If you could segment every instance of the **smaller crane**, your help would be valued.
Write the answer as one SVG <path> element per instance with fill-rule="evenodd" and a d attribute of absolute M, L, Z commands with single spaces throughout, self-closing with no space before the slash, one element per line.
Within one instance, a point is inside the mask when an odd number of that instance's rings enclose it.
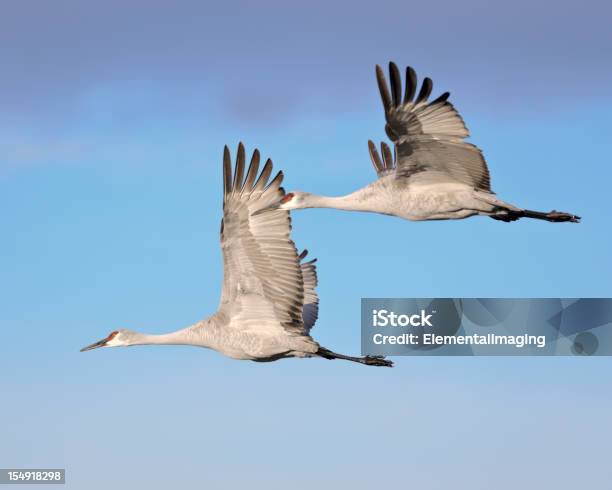
<path fill-rule="evenodd" d="M 580 217 L 564 212 L 538 212 L 517 207 L 497 198 L 491 189 L 489 171 L 480 148 L 463 140 L 470 135 L 463 120 L 452 104 L 447 100 L 450 94 L 446 92 L 431 102 L 427 100 L 432 90 L 432 80 L 425 78 L 416 98 L 417 80 L 415 71 L 409 66 L 406 70 L 405 90 L 402 98 L 402 85 L 399 70 L 393 62 L 389 64 L 391 94 L 382 69 L 377 64 L 376 74 L 386 119 L 385 131 L 394 144 L 393 155 L 387 143 L 381 143 L 382 160 L 372 140 L 368 142 L 371 160 L 378 176 L 376 181 L 346 196 L 330 197 L 297 191 L 288 193 L 279 201 L 270 205 L 268 209 L 334 208 L 343 210 L 369 212 L 395 216 L 414 221 L 461 219 L 476 215 L 482 215 L 507 222 L 526 217 L 555 222 L 579 222 Z"/>

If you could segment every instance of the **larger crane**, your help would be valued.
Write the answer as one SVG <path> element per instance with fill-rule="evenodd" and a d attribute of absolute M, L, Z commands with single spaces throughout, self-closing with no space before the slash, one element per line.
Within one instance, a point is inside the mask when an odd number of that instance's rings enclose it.
<path fill-rule="evenodd" d="M 373 141 L 368 142 L 371 160 L 378 176 L 377 180 L 363 188 L 345 196 L 331 197 L 296 191 L 288 193 L 279 201 L 270 205 L 268 209 L 334 208 L 343 210 L 371 212 L 395 216 L 414 221 L 460 219 L 476 215 L 483 215 L 506 222 L 517 220 L 524 217 L 557 222 L 577 222 L 581 219 L 575 215 L 559 211 L 541 212 L 524 209 L 499 199 L 491 189 L 489 171 L 480 148 L 463 140 L 470 135 L 463 120 L 452 104 L 447 100 L 450 94 L 446 92 L 431 102 L 427 100 L 432 90 L 432 80 L 425 78 L 418 93 L 416 72 L 409 66 L 406 70 L 404 95 L 399 71 L 395 63 L 389 63 L 390 91 L 382 69 L 377 64 L 376 74 L 386 119 L 385 131 L 394 144 L 393 154 L 386 142 L 381 144 L 382 159 Z"/>
<path fill-rule="evenodd" d="M 213 349 L 231 358 L 265 362 L 291 357 L 308 358 L 342 359 L 373 366 L 392 366 L 392 362 L 378 356 L 355 357 L 339 354 L 320 346 L 310 335 L 310 331 L 317 319 L 319 298 L 315 290 L 317 283 L 315 260 L 302 262 L 307 252 L 298 253 L 290 236 L 291 222 L 288 211 L 279 210 L 253 217 L 253 212 L 281 199 L 285 193 L 281 185 L 283 175 L 281 171 L 268 183 L 272 170 L 272 162 L 268 159 L 258 177 L 260 154 L 255 150 L 245 176 L 245 147 L 240 143 L 233 178 L 229 149 L 225 147 L 223 161 L 224 187 L 223 216 L 221 224 L 221 241 L 224 263 L 224 278 L 220 304 L 215 314 L 186 328 L 160 335 L 145 334 L 125 329 L 113 331 L 105 338 L 80 350 L 85 351 L 97 348 L 151 344 L 191 345 Z"/>

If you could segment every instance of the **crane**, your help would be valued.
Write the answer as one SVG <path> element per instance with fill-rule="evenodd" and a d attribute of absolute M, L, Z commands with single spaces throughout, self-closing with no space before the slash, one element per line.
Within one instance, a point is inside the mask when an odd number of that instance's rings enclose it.
<path fill-rule="evenodd" d="M 223 158 L 224 191 L 223 196 L 223 218 L 221 224 L 221 243 L 223 255 L 224 277 L 220 304 L 215 314 L 188 327 L 169 333 L 154 335 L 123 329 L 113 331 L 106 338 L 80 349 L 86 351 L 98 348 L 150 344 L 190 345 L 209 348 L 235 359 L 267 362 L 289 357 L 308 358 L 343 359 L 367 365 L 391 367 L 393 363 L 381 356 L 354 357 L 336 353 L 319 345 L 310 335 L 310 331 L 317 319 L 319 298 L 316 292 L 317 278 L 315 260 L 305 262 L 306 250 L 299 254 L 290 236 L 291 222 L 288 211 L 278 210 L 255 217 L 252 212 L 285 196 L 281 184 L 284 175 L 280 172 L 268 183 L 273 166 L 269 158 L 258 176 L 260 153 L 254 150 L 248 170 L 245 175 L 245 148 L 239 143 L 233 178 L 229 148 L 225 146 Z"/>
<path fill-rule="evenodd" d="M 395 216 L 413 221 L 461 219 L 476 215 L 483 215 L 506 222 L 514 221 L 524 217 L 557 222 L 579 222 L 580 216 L 558 211 L 542 212 L 523 209 L 498 199 L 491 189 L 489 171 L 481 150 L 465 140 L 470 135 L 462 118 L 448 99 L 450 95 L 447 91 L 429 103 L 428 101 L 433 85 L 430 78 L 425 78 L 417 95 L 417 77 L 413 68 L 407 67 L 403 97 L 400 71 L 393 61 L 389 65 L 390 92 L 382 68 L 376 65 L 376 75 L 386 118 L 385 129 L 394 146 L 393 154 L 386 143 L 381 143 L 381 155 L 372 141 L 368 141 L 370 157 L 378 177 L 376 181 L 348 195 L 337 197 L 324 196 L 298 191 L 288 192 L 277 202 L 256 212 L 262 212 L 272 209 L 332 208 L 353 211 L 363 211 Z"/>

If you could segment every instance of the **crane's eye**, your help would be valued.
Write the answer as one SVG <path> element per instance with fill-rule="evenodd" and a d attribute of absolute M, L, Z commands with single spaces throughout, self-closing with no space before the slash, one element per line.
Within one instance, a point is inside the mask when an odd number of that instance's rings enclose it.
<path fill-rule="evenodd" d="M 288 202 L 294 197 L 294 193 L 288 193 L 279 201 L 283 204 Z"/>

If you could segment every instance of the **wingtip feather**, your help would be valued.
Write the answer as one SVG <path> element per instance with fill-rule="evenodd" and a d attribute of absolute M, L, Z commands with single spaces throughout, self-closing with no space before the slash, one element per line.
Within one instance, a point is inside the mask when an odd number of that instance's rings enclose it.
<path fill-rule="evenodd" d="M 271 158 L 268 158 L 256 182 L 253 187 L 253 190 L 263 190 L 267 183 L 272 171 L 273 166 Z"/>
<path fill-rule="evenodd" d="M 389 92 L 386 79 L 384 73 L 382 69 L 379 65 L 376 65 L 376 76 L 380 94 L 384 109 L 386 114 L 391 108 L 391 96 Z"/>
<path fill-rule="evenodd" d="M 384 162 L 385 169 L 389 170 L 393 168 L 394 166 L 393 156 L 389 147 L 385 142 L 381 142 L 381 151 L 383 158 L 383 164 Z"/>
<path fill-rule="evenodd" d="M 447 91 L 442 94 L 437 98 L 434 101 L 430 102 L 430 105 L 446 102 L 450 96 L 450 92 Z"/>
<path fill-rule="evenodd" d="M 393 100 L 393 104 L 397 107 L 402 103 L 401 98 L 402 86 L 401 82 L 401 78 L 399 70 L 397 66 L 394 62 L 389 62 L 389 74 L 390 78 L 391 92 Z"/>
<path fill-rule="evenodd" d="M 230 151 L 227 145 L 225 145 L 223 155 L 223 165 L 224 187 L 224 196 L 226 196 L 231 190 L 232 173 L 231 164 L 231 158 Z"/>
<path fill-rule="evenodd" d="M 385 169 L 382 163 L 375 144 L 372 140 L 368 140 L 368 145 L 369 153 L 371 160 L 373 166 L 376 172 L 379 173 Z"/>
<path fill-rule="evenodd" d="M 417 81 L 417 77 L 416 72 L 411 66 L 406 66 L 406 76 L 405 85 L 406 85 L 404 97 L 404 103 L 410 103 L 413 99 L 416 92 Z"/>
<path fill-rule="evenodd" d="M 429 96 L 431 93 L 433 86 L 432 80 L 428 77 L 425 77 L 422 83 L 421 89 L 417 98 L 415 102 L 415 104 L 417 104 L 421 102 L 426 101 Z"/>
<path fill-rule="evenodd" d="M 238 146 L 234 177 L 233 181 L 232 192 L 235 193 L 241 190 L 242 188 L 245 164 L 245 148 L 242 142 L 239 142 Z"/>
<path fill-rule="evenodd" d="M 255 149 L 252 156 L 243 187 L 243 190 L 249 191 L 251 190 L 256 179 L 259 167 L 260 157 L 260 153 L 258 149 Z"/>

